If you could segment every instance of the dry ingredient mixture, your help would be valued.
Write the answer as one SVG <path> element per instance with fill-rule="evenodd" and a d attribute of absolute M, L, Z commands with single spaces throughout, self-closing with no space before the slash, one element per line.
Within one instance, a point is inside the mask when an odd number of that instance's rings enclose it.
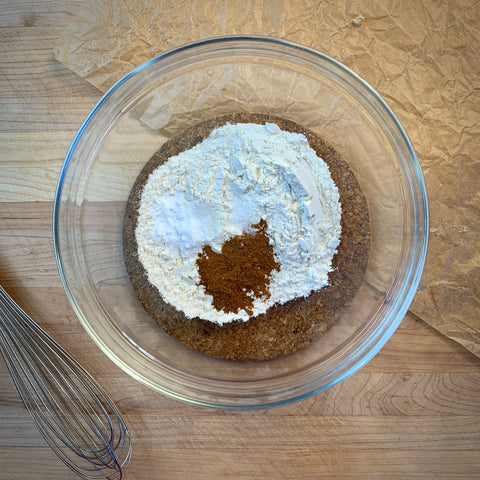
<path fill-rule="evenodd" d="M 190 318 L 196 317 L 222 324 L 238 319 L 246 321 L 252 316 L 264 313 L 270 306 L 303 296 L 328 285 L 328 274 L 332 269 L 332 260 L 340 241 L 341 207 L 337 188 L 330 176 L 328 167 L 310 147 L 305 135 L 283 131 L 274 123 L 258 124 L 225 124 L 214 130 L 209 137 L 192 148 L 170 158 L 150 174 L 142 192 L 135 235 L 140 259 L 147 273 L 149 282 L 157 288 L 165 300 Z"/>

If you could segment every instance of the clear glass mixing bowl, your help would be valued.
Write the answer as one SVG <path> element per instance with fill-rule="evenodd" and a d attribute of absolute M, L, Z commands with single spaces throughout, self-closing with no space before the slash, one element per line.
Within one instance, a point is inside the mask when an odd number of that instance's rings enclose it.
<path fill-rule="evenodd" d="M 423 176 L 413 147 L 395 115 L 375 90 L 348 68 L 328 56 L 301 45 L 266 37 L 235 36 L 209 39 L 171 50 L 143 64 L 117 82 L 103 97 L 84 122 L 73 141 L 62 168 L 56 193 L 54 215 L 54 241 L 59 270 L 68 297 L 83 326 L 105 354 L 130 375 L 159 392 L 192 403 L 223 408 L 259 408 L 292 402 L 323 390 L 346 378 L 367 363 L 393 334 L 408 309 L 418 286 L 425 260 L 428 236 L 428 208 Z M 122 224 L 125 204 L 135 178 L 152 154 L 171 136 L 204 119 L 241 111 L 273 114 L 292 120 L 320 134 L 342 154 L 356 175 L 367 199 L 372 228 L 372 249 L 364 280 L 353 302 L 329 331 L 306 347 L 292 354 L 272 360 L 257 362 L 235 362 L 213 358 L 189 349 L 165 334 L 145 312 L 130 286 L 122 256 Z"/>

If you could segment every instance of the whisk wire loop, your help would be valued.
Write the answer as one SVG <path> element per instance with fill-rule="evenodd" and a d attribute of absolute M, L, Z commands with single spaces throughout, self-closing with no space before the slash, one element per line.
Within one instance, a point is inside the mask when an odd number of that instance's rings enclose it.
<path fill-rule="evenodd" d="M 116 406 L 99 385 L 73 358 L 26 314 L 0 286 L 0 350 L 15 385 L 24 404 L 38 428 L 49 445 L 67 466 L 81 477 L 87 479 L 99 479 L 120 480 L 131 456 L 131 441 L 129 432 Z"/>

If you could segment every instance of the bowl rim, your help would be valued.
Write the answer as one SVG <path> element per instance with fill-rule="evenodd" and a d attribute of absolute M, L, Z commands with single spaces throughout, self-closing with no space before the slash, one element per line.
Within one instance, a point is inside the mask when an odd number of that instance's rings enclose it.
<path fill-rule="evenodd" d="M 60 172 L 55 194 L 53 213 L 53 230 L 54 248 L 57 266 L 64 290 L 81 324 L 100 349 L 117 365 L 128 374 L 144 384 L 171 397 L 194 404 L 227 409 L 242 409 L 267 408 L 286 404 L 312 396 L 342 381 L 360 369 L 373 358 L 393 334 L 408 310 L 418 288 L 425 264 L 428 244 L 428 236 L 429 214 L 426 187 L 420 164 L 412 144 L 405 130 L 391 108 L 377 91 L 367 82 L 347 66 L 326 54 L 299 43 L 273 37 L 256 35 L 229 35 L 208 38 L 188 43 L 163 52 L 133 69 L 113 84 L 95 105 L 79 128 L 68 150 Z M 282 399 L 255 404 L 248 402 L 214 402 L 191 397 L 156 384 L 130 366 L 106 345 L 91 326 L 77 303 L 65 271 L 60 243 L 60 215 L 63 188 L 68 170 L 78 144 L 84 133 L 108 99 L 131 78 L 153 65 L 183 52 L 188 52 L 198 48 L 221 44 L 232 45 L 239 42 L 244 45 L 251 43 L 281 47 L 306 54 L 330 64 L 356 82 L 370 94 L 393 124 L 408 153 L 408 172 L 411 177 L 410 182 L 416 185 L 417 202 L 412 205 L 420 212 L 421 220 L 416 228 L 413 242 L 417 248 L 415 252 L 415 262 L 411 262 L 408 270 L 405 274 L 409 281 L 403 281 L 402 294 L 397 296 L 393 317 L 387 328 L 378 328 L 368 345 L 362 344 L 355 351 L 355 361 L 337 377 L 320 386 L 312 384 L 307 390 L 299 393 L 291 392 Z"/>

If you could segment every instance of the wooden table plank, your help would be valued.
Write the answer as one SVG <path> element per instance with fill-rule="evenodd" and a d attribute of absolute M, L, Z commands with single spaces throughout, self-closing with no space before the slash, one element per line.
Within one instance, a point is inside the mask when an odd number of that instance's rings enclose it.
<path fill-rule="evenodd" d="M 439 479 L 444 480 L 476 480 L 472 474 L 478 466 L 477 452 L 472 450 L 463 452 L 449 451 L 432 452 L 423 450 L 399 451 L 382 449 L 372 450 L 364 450 L 360 447 L 353 449 L 337 450 L 303 447 L 290 451 L 274 449 L 267 451 L 260 449 L 217 450 L 180 447 L 182 448 L 142 448 L 135 455 L 125 477 L 130 479 L 130 472 L 135 471 L 135 480 L 147 480 L 158 479 L 181 480 L 191 478 L 196 480 L 227 479 L 231 478 L 247 480 L 316 480 L 323 478 L 334 480 L 396 480 L 400 479 L 417 480 Z M 15 469 L 16 473 L 5 477 L 5 480 L 21 480 L 33 478 L 37 480 L 50 480 L 54 478 L 69 478 L 67 469 L 54 461 L 54 455 L 46 448 L 7 447 L 0 450 L 0 464 L 9 472 Z M 36 462 L 18 462 L 18 458 L 27 458 L 33 451 L 40 460 Z"/>

